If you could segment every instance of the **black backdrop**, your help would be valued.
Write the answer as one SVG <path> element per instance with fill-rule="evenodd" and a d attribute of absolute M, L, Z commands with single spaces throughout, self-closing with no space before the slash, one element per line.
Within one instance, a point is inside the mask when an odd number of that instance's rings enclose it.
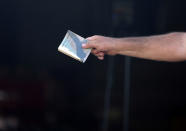
<path fill-rule="evenodd" d="M 97 60 L 94 56 L 90 56 L 88 60 L 85 64 L 81 64 L 62 54 L 57 52 L 57 48 L 64 36 L 67 30 L 69 29 L 85 37 L 97 34 L 104 35 L 130 36 L 135 34 L 139 36 L 163 33 L 174 31 L 185 31 L 186 27 L 185 10 L 184 5 L 186 4 L 184 0 L 176 1 L 177 0 L 168 1 L 127 0 L 135 5 L 131 7 L 134 11 L 133 22 L 128 29 L 124 25 L 119 30 L 112 25 L 113 20 L 112 3 L 118 1 L 94 0 L 55 0 L 51 1 L 47 0 L 28 1 L 18 0 L 16 1 L 10 0 L 0 2 L 0 31 L 1 41 L 0 56 L 0 60 L 1 73 L 8 69 L 8 82 L 12 84 L 12 79 L 17 80 L 19 76 L 22 82 L 24 77 L 30 81 L 41 80 L 46 86 L 43 90 L 45 93 L 45 108 L 40 109 L 37 105 L 34 111 L 27 109 L 20 105 L 15 110 L 8 108 L 10 112 L 2 111 L 5 114 L 16 114 L 21 121 L 21 127 L 35 127 L 35 125 L 42 130 L 47 129 L 80 130 L 99 130 L 102 121 L 104 92 L 106 87 L 107 65 L 107 58 L 102 62 Z M 156 62 L 132 58 L 131 69 L 131 82 L 130 131 L 151 130 L 165 130 L 182 128 L 181 122 L 185 122 L 185 105 L 186 101 L 185 92 L 185 62 L 177 63 Z M 115 56 L 114 85 L 112 89 L 110 121 L 109 130 L 122 130 L 122 113 L 123 107 L 122 102 L 124 56 Z M 40 121 L 37 125 L 35 120 L 39 111 L 44 115 Z M 33 119 L 33 122 L 22 122 L 26 119 Z M 19 112 L 19 110 L 26 111 L 24 115 Z M 33 114 L 34 118 L 27 114 Z M 20 70 L 23 72 L 20 77 Z M 1 105 L 1 110 L 5 108 Z M 2 75 L 1 79 L 6 78 Z M 7 86 L 2 87 L 1 91 Z M 34 91 L 33 97 L 37 91 Z"/>

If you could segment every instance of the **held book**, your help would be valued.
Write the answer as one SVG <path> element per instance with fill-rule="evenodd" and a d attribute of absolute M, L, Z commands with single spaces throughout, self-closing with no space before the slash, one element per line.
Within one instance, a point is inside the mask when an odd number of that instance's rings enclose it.
<path fill-rule="evenodd" d="M 86 44 L 87 42 L 88 41 L 84 38 L 80 36 L 69 30 L 68 30 L 61 44 L 59 45 L 58 50 L 59 51 L 79 61 L 83 63 L 86 61 L 91 51 L 91 49 L 84 49 L 82 48 L 82 44 Z"/>

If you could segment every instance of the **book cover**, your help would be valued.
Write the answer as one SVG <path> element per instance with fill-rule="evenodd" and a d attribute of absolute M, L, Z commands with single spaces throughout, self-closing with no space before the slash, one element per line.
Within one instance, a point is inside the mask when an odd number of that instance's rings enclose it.
<path fill-rule="evenodd" d="M 91 49 L 84 49 L 82 48 L 82 44 L 86 44 L 87 42 L 88 41 L 84 38 L 69 30 L 68 30 L 61 44 L 59 45 L 58 50 L 59 51 L 79 61 L 84 63 L 87 59 L 91 51 Z"/>

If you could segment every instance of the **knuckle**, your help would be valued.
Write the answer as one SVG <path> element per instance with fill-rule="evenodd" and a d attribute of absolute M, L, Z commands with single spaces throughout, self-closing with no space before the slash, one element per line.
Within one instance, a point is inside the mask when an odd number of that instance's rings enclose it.
<path fill-rule="evenodd" d="M 96 39 L 100 38 L 100 36 L 98 35 L 94 35 L 93 38 Z"/>

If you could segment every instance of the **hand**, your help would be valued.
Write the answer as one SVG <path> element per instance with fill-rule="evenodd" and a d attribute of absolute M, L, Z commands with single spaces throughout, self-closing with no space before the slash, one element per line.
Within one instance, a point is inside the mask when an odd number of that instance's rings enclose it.
<path fill-rule="evenodd" d="M 106 54 L 111 55 L 116 55 L 117 53 L 115 49 L 115 42 L 116 38 L 107 37 L 101 36 L 93 36 L 88 38 L 87 37 L 88 42 L 87 44 L 83 44 L 82 47 L 86 49 L 88 48 L 92 48 L 92 49 L 91 53 L 95 55 L 98 59 L 102 60 L 104 59 L 104 55 Z"/>

